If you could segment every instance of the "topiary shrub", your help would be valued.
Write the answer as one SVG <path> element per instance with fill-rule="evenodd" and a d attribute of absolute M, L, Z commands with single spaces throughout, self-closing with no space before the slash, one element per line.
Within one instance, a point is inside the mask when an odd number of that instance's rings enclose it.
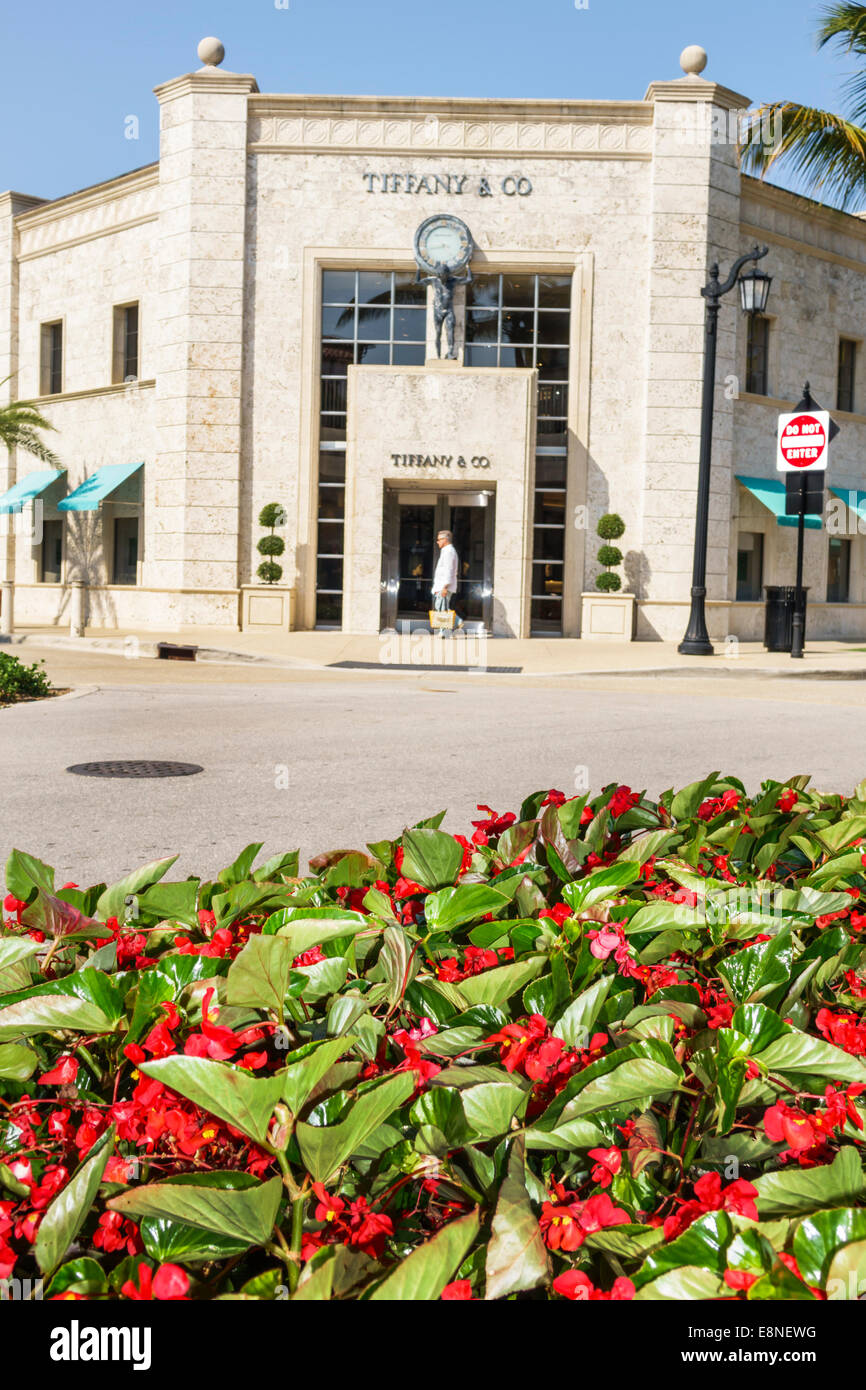
<path fill-rule="evenodd" d="M 285 541 L 274 533 L 276 527 L 285 525 L 287 518 L 284 508 L 278 503 L 270 503 L 263 507 L 259 514 L 259 526 L 270 528 L 271 534 L 261 537 L 257 545 L 258 552 L 267 558 L 258 566 L 257 575 L 264 583 L 271 584 L 277 583 L 282 576 L 284 570 L 272 557 L 283 555 L 285 548 Z"/>
<path fill-rule="evenodd" d="M 596 577 L 596 588 L 601 592 L 612 593 L 622 589 L 622 578 L 613 571 L 612 567 L 622 564 L 623 554 L 618 546 L 605 543 L 599 549 L 597 555 L 598 561 L 606 567 L 604 572 Z M 625 532 L 625 523 L 618 514 L 609 513 L 604 515 L 599 519 L 596 529 L 598 536 L 605 542 L 619 539 Z"/>

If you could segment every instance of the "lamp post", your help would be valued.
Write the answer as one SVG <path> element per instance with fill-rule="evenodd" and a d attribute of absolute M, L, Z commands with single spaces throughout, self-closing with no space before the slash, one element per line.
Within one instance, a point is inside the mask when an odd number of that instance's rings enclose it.
<path fill-rule="evenodd" d="M 720 284 L 718 264 L 712 264 L 709 282 L 700 291 L 706 301 L 705 318 L 705 346 L 700 449 L 690 617 L 685 635 L 678 648 L 679 653 L 693 655 L 713 655 L 713 648 L 707 633 L 705 612 L 707 547 L 718 317 L 722 298 L 738 284 L 742 312 L 753 315 L 762 313 L 766 307 L 772 277 L 757 269 L 756 262 L 768 254 L 768 246 L 761 249 L 756 245 L 752 251 L 742 256 L 735 262 L 725 283 Z M 750 271 L 740 274 L 748 262 L 755 263 Z"/>

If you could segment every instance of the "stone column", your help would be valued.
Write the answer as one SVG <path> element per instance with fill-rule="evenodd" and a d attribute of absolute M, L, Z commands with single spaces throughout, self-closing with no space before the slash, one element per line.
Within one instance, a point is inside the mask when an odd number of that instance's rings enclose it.
<path fill-rule="evenodd" d="M 247 98 L 258 89 L 254 77 L 218 70 L 223 48 L 214 40 L 203 40 L 198 53 L 207 66 L 155 88 L 161 109 L 157 403 L 159 454 L 156 462 L 155 523 L 146 581 L 153 586 L 199 590 L 237 588 L 241 475 L 241 391 L 246 198 Z M 207 621 L 207 599 L 185 598 L 178 609 L 179 622 Z"/>
<path fill-rule="evenodd" d="M 713 261 L 719 261 L 724 279 L 733 260 L 747 248 L 740 237 L 740 178 L 735 147 L 737 112 L 748 106 L 748 99 L 700 77 L 707 56 L 698 48 L 686 50 L 681 60 L 687 75 L 675 81 L 652 83 L 645 98 L 654 104 L 651 224 L 642 549 L 647 560 L 646 607 L 637 635 L 681 639 L 689 610 L 700 439 L 704 335 L 704 301 L 700 292 Z M 720 309 L 707 570 L 708 601 L 728 598 L 733 398 L 725 393 L 725 382 L 736 370 L 736 317 L 740 312 L 737 294 L 733 291 Z M 724 610 L 709 608 L 707 617 L 712 638 L 724 637 L 727 631 Z"/>

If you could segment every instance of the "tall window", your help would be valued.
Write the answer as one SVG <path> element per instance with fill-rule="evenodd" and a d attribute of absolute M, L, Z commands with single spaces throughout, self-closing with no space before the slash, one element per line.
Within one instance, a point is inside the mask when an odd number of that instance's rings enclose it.
<path fill-rule="evenodd" d="M 770 321 L 762 315 L 749 314 L 747 322 L 746 392 L 765 396 L 769 394 L 768 385 L 769 343 Z"/>
<path fill-rule="evenodd" d="M 60 394 L 63 389 L 63 326 L 61 320 L 41 325 L 40 395 Z"/>
<path fill-rule="evenodd" d="M 850 563 L 851 541 L 837 537 L 831 537 L 829 541 L 828 572 L 827 602 L 832 603 L 848 602 L 850 595 Z"/>
<path fill-rule="evenodd" d="M 135 585 L 137 581 L 137 572 L 139 533 L 139 517 L 116 517 L 114 525 L 114 557 L 112 583 L 116 585 Z"/>
<path fill-rule="evenodd" d="M 115 384 L 131 380 L 137 380 L 139 376 L 139 307 L 137 303 L 114 307 L 113 355 L 112 379 Z"/>
<path fill-rule="evenodd" d="M 60 583 L 62 570 L 63 534 L 63 520 L 48 520 L 43 522 L 40 564 L 40 581 L 44 583 Z"/>
<path fill-rule="evenodd" d="M 842 411 L 849 412 L 855 412 L 855 386 L 857 343 L 852 339 L 840 338 L 839 345 L 837 383 L 837 408 Z"/>
<path fill-rule="evenodd" d="M 531 601 L 531 631 L 535 634 L 561 634 L 562 616 L 567 465 L 567 432 L 570 323 L 572 276 L 507 273 L 477 276 L 467 290 L 466 365 L 477 366 L 538 368 L 538 409 Z"/>
<path fill-rule="evenodd" d="M 738 537 L 736 601 L 755 601 L 761 598 L 763 574 L 763 533 L 740 533 Z"/>
<path fill-rule="evenodd" d="M 345 459 L 347 413 L 347 372 L 349 364 L 423 365 L 426 357 L 426 287 L 415 283 L 414 272 L 331 270 L 322 272 L 320 448 L 318 512 L 316 626 L 340 626 L 342 618 Z"/>

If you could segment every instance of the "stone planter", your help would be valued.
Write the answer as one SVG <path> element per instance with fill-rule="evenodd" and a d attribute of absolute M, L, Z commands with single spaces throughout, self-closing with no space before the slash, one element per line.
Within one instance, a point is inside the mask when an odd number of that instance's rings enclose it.
<path fill-rule="evenodd" d="M 293 626 L 295 590 L 282 585 L 255 584 L 242 586 L 241 625 L 243 631 L 291 631 Z"/>
<path fill-rule="evenodd" d="M 607 593 L 592 591 L 582 593 L 581 639 L 596 641 L 634 641 L 636 614 L 635 595 L 627 592 Z"/>

